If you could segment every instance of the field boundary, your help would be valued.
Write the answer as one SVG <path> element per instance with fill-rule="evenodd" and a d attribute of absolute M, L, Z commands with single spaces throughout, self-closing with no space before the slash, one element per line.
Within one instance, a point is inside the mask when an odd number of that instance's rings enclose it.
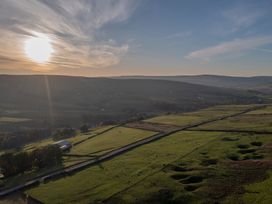
<path fill-rule="evenodd" d="M 105 130 L 101 132 L 95 134 L 87 138 L 77 142 L 73 143 L 73 146 L 76 146 L 88 140 L 100 135 L 105 133 L 115 128 L 122 126 L 124 124 L 120 124 L 116 125 Z"/>
<path fill-rule="evenodd" d="M 133 187 L 142 182 L 146 179 L 162 171 L 167 168 L 173 163 L 174 163 L 179 160 L 185 158 L 190 155 L 196 151 L 217 140 L 219 139 L 217 138 L 214 139 L 209 141 L 208 142 L 201 145 L 195 148 L 189 152 L 168 163 L 164 166 L 153 172 L 147 175 L 143 178 L 133 184 L 132 184 L 108 197 L 102 201 L 105 202 L 109 200 L 117 195 L 126 191 Z"/>
<path fill-rule="evenodd" d="M 8 189 L 2 190 L 0 193 L 0 197 L 10 194 L 17 191 L 38 185 L 41 183 L 54 179 L 64 176 L 73 174 L 79 171 L 91 166 L 107 160 L 111 159 L 128 151 L 130 151 L 138 147 L 158 140 L 175 133 L 188 130 L 190 128 L 198 127 L 198 126 L 233 117 L 237 116 L 256 110 L 267 107 L 264 105 L 262 106 L 258 106 L 247 109 L 237 113 L 226 116 L 223 116 L 208 120 L 185 126 L 173 131 L 165 133 L 158 133 L 154 135 L 147 138 L 142 139 L 119 148 L 106 153 L 98 157 L 83 161 L 78 163 L 49 173 L 42 176 L 37 177 L 24 183 Z M 117 125 L 122 126 L 123 124 Z"/>
<path fill-rule="evenodd" d="M 235 130 L 219 129 L 188 129 L 187 131 L 205 132 L 219 132 L 234 133 L 240 133 L 255 134 L 272 134 L 272 131 L 257 131 L 251 130 L 253 131 L 249 130 Z"/>

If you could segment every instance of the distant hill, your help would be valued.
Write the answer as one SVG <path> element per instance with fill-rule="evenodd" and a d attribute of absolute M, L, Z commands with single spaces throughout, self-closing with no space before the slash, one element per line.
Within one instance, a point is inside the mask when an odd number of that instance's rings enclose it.
<path fill-rule="evenodd" d="M 118 77 L 116 78 L 123 79 L 153 79 L 166 80 L 182 82 L 197 84 L 202 85 L 218 87 L 231 88 L 235 88 L 252 90 L 261 91 L 267 93 L 272 93 L 272 76 L 267 76 L 245 77 L 235 77 L 229 76 L 209 75 L 181 76 L 183 75 L 179 76 L 130 76 Z"/>
<path fill-rule="evenodd" d="M 127 79 L 125 80 L 102 78 L 70 77 L 66 76 L 22 76 L 0 75 L 0 111 L 1 117 L 15 117 L 32 119 L 31 123 L 43 126 L 49 125 L 50 121 L 58 126 L 63 125 L 78 125 L 83 122 L 88 122 L 92 124 L 108 121 L 124 120 L 139 115 L 151 115 L 169 112 L 180 112 L 193 110 L 204 107 L 219 104 L 244 103 L 253 103 L 260 102 L 260 99 L 250 92 L 231 89 L 210 87 L 206 86 L 166 80 L 134 79 Z M 12 127 L 15 127 L 13 123 Z"/>

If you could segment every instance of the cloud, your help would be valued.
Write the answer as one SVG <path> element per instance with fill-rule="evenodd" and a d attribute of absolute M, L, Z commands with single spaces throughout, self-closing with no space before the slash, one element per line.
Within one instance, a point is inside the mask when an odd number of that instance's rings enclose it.
<path fill-rule="evenodd" d="M 272 53 L 272 50 L 268 49 L 258 48 L 251 48 L 254 50 L 265 52 Z"/>
<path fill-rule="evenodd" d="M 213 57 L 215 57 L 219 55 L 233 54 L 238 53 L 252 49 L 254 49 L 267 44 L 272 44 L 272 36 L 267 36 L 263 37 L 258 37 L 242 39 L 236 39 L 232 41 L 221 43 L 217 45 L 210 47 L 191 52 L 191 53 L 184 57 L 191 60 L 194 59 L 209 60 Z"/>
<path fill-rule="evenodd" d="M 247 4 L 243 4 L 241 5 L 236 5 L 232 8 L 224 11 L 222 13 L 223 20 L 224 18 L 226 22 L 224 25 L 228 33 L 236 32 L 243 29 L 247 28 L 253 25 L 267 13 L 264 9 L 257 8 L 253 5 Z"/>
<path fill-rule="evenodd" d="M 183 38 L 188 37 L 192 35 L 192 32 L 190 31 L 182 31 L 184 32 L 180 32 L 169 35 L 163 38 L 166 39 L 170 39 Z"/>
<path fill-rule="evenodd" d="M 103 40 L 98 40 L 98 35 L 102 28 L 108 25 L 125 21 L 131 16 L 137 5 L 136 0 L 53 0 L 0 0 L 0 33 L 1 37 L 0 42 L 1 46 L 0 53 L 3 59 L 11 58 L 24 62 L 27 60 L 23 49 L 23 45 L 25 40 L 36 33 L 43 33 L 47 35 L 51 38 L 55 52 L 52 62 L 47 65 L 53 68 L 60 66 L 72 68 L 81 67 L 85 67 L 98 68 L 110 66 L 119 63 L 121 57 L 128 52 L 129 48 L 128 42 L 118 43 L 107 39 Z M 1 62 L 0 66 L 4 66 Z"/>

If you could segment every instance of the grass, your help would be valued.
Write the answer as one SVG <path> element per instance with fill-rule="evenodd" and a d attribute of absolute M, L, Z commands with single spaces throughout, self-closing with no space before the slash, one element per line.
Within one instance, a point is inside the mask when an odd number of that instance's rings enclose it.
<path fill-rule="evenodd" d="M 242 115 L 224 120 L 200 126 L 193 129 L 200 130 L 198 129 L 215 130 L 235 130 L 260 131 L 272 131 L 272 125 L 271 127 L 272 121 L 272 114 L 261 115 L 253 114 L 244 114 L 246 115 Z"/>
<path fill-rule="evenodd" d="M 194 149 L 203 145 L 216 138 L 219 135 L 215 133 L 204 134 L 195 132 L 182 132 L 164 138 L 156 142 L 145 145 L 122 155 L 112 160 L 103 163 L 99 166 L 92 167 L 82 171 L 70 177 L 63 178 L 56 181 L 50 182 L 28 191 L 30 195 L 46 203 L 74 203 L 75 201 L 78 203 L 88 203 L 104 199 L 125 188 L 139 181 L 148 175 L 152 174 L 159 169 L 163 168 L 164 166 L 178 157 L 182 157 L 189 153 Z"/>
<path fill-rule="evenodd" d="M 153 135 L 157 133 L 155 132 L 124 127 L 117 127 L 109 131 L 91 139 L 79 145 L 74 147 L 70 152 L 72 154 L 78 154 L 82 155 L 91 154 L 94 152 L 102 151 L 105 149 L 114 149 L 125 145 L 136 141 Z"/>
<path fill-rule="evenodd" d="M 254 136 L 229 133 L 219 133 L 212 133 L 216 135 L 216 139 L 203 146 L 190 154 L 175 161 L 171 167 L 152 175 L 144 180 L 140 183 L 118 194 L 110 200 L 110 203 L 133 203 L 138 201 L 136 200 L 144 201 L 148 203 L 156 203 L 156 197 L 161 196 L 157 193 L 165 189 L 172 194 L 165 197 L 160 197 L 160 201 L 165 199 L 166 204 L 169 200 L 173 203 L 197 203 L 201 202 L 212 203 L 219 201 L 217 196 L 221 194 L 223 198 L 228 195 L 228 184 L 233 182 L 237 187 L 242 184 L 237 183 L 236 180 L 240 173 L 230 173 L 226 171 L 226 166 L 221 163 L 228 160 L 227 155 L 231 153 L 236 153 L 239 158 L 243 156 L 237 152 L 241 149 L 237 147 L 239 143 L 248 144 L 256 140 L 266 142 L 271 140 L 269 135 L 261 135 L 256 138 Z M 225 141 L 221 139 L 227 137 L 237 137 L 241 139 L 232 141 Z M 226 190 L 224 191 L 220 188 L 215 188 L 212 186 L 216 183 L 220 183 L 221 187 Z M 205 133 L 204 137 L 208 135 L 212 136 L 211 133 Z M 245 170 L 245 174 L 247 174 L 248 170 Z M 221 181 L 222 176 L 225 180 Z M 232 186 L 233 189 L 236 189 Z"/>
<path fill-rule="evenodd" d="M 15 123 L 26 122 L 31 121 L 31 119 L 25 118 L 11 117 L 0 117 L 0 123 Z"/>
<path fill-rule="evenodd" d="M 76 136 L 70 138 L 64 139 L 66 140 L 72 142 L 70 143 L 75 143 L 81 141 L 97 134 L 99 134 L 104 131 L 110 128 L 115 127 L 113 126 L 101 126 L 103 127 L 99 127 L 91 129 L 90 132 L 86 133 L 87 134 L 82 134 L 78 132 Z M 47 145 L 52 144 L 55 142 L 52 138 L 48 138 L 43 140 L 31 143 L 26 145 L 21 148 L 22 151 L 32 151 L 37 148 L 42 147 Z M 11 149 L 8 151 L 17 151 Z M 2 154 L 5 152 L 3 151 L 0 153 Z"/>
<path fill-rule="evenodd" d="M 258 115 L 263 114 L 272 114 L 272 106 L 268 106 L 262 109 L 253 111 L 249 113 L 246 113 L 252 115 L 254 114 Z"/>
<path fill-rule="evenodd" d="M 242 130 L 251 131 L 272 131 L 272 106 L 267 106 L 265 108 L 253 111 L 251 111 L 245 114 L 230 118 L 212 123 L 207 124 L 194 128 L 196 130 L 201 130 L 199 129 L 206 130 L 231 130 L 244 131 Z"/>
<path fill-rule="evenodd" d="M 39 171 L 35 171 L 25 172 L 24 174 L 20 174 L 0 181 L 0 187 L 11 187 L 18 184 L 26 181 L 37 176 L 56 170 L 63 167 L 64 166 L 58 166 L 51 168 L 47 169 L 43 169 Z M 87 134 L 80 134 L 80 133 L 74 137 L 66 139 L 71 142 L 73 142 L 71 143 L 77 142 L 100 133 L 114 126 L 104 126 L 102 127 L 98 127 L 94 129 L 93 129 Z M 32 143 L 24 146 L 23 148 L 22 146 L 22 151 L 32 151 L 37 148 L 51 144 L 55 142 L 52 138 L 51 138 L 40 141 Z M 77 163 L 79 159 L 78 159 L 74 161 L 67 161 L 67 164 L 64 160 L 64 165 L 68 166 L 66 165 Z M 87 158 L 80 158 L 83 159 L 89 159 Z M 5 151 L 0 152 L 3 154 L 4 152 Z M 15 150 L 9 150 L 12 151 L 17 151 Z"/>
<path fill-rule="evenodd" d="M 161 116 L 156 117 L 145 120 L 145 122 L 150 122 L 157 123 L 166 124 L 170 125 L 185 126 L 203 121 L 221 116 L 225 116 L 237 113 L 244 110 L 253 107 L 251 106 L 241 106 L 238 105 L 234 106 L 218 106 L 211 108 L 204 109 L 199 111 L 182 114 L 173 114 Z"/>
<path fill-rule="evenodd" d="M 271 202 L 270 189 L 272 172 L 269 178 L 265 177 L 266 168 L 255 168 L 255 161 L 266 161 L 272 159 L 272 153 L 262 146 L 271 143 L 271 134 L 257 134 L 199 131 L 182 131 L 169 136 L 155 142 L 144 145 L 97 166 L 90 167 L 73 175 L 41 185 L 26 192 L 45 203 L 98 203 L 106 199 L 107 203 L 219 203 L 267 203 Z M 154 132 L 122 127 L 118 127 L 97 137 L 92 138 L 72 149 L 71 153 L 83 155 L 93 154 L 98 155 L 153 134 Z M 271 106 L 263 110 L 259 110 L 199 127 L 201 129 L 212 129 L 216 130 L 223 129 L 232 130 L 237 128 L 241 130 L 272 130 L 272 119 Z M 145 121 L 150 122 L 183 126 L 209 119 L 236 113 L 252 107 L 252 105 L 246 106 L 220 106 L 184 114 L 160 116 Z M 74 158 L 67 158 L 65 165 L 80 161 Z M 88 133 L 85 137 L 92 137 Z M 89 158 L 84 156 L 81 160 Z M 260 192 L 257 196 L 255 192 Z"/>
<path fill-rule="evenodd" d="M 67 166 L 84 160 L 88 159 L 88 155 L 91 156 L 91 155 L 98 156 L 109 151 L 113 150 L 128 144 L 145 138 L 153 135 L 157 133 L 155 132 L 124 127 L 117 127 L 107 132 L 93 138 L 91 138 L 83 143 L 80 144 L 72 148 L 69 154 L 78 155 L 86 155 L 86 157 L 77 158 L 73 157 L 65 157 L 64 165 Z"/>
<path fill-rule="evenodd" d="M 272 187 L 272 172 L 270 171 L 268 175 L 269 177 L 265 180 L 264 181 L 248 185 L 245 188 L 247 192 L 243 195 L 242 199 L 245 203 L 250 204 L 260 203 L 263 204 L 270 204 L 272 200 L 271 185 Z"/>

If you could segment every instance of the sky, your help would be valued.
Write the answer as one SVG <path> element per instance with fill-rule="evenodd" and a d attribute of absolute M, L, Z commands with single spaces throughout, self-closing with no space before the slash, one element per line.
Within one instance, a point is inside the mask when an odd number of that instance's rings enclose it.
<path fill-rule="evenodd" d="M 189 75 L 210 74 L 240 76 L 272 75 L 272 0 L 171 0 L 41 0 L 0 0 L 0 74 L 52 74 L 86 76 L 94 77 L 101 76 L 149 75 Z"/>

